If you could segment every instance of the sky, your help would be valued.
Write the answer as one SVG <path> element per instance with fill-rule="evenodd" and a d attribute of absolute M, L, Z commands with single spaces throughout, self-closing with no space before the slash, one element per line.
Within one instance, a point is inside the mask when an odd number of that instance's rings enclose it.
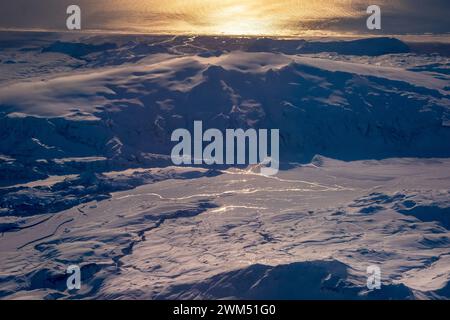
<path fill-rule="evenodd" d="M 367 17 L 366 8 L 373 3 L 379 5 L 382 10 L 382 33 L 395 34 L 450 33 L 450 25 L 448 19 L 450 0 L 294 0 L 181 0 L 13 0 L 0 0 L 0 28 L 65 30 L 66 9 L 69 4 L 78 4 L 82 11 L 82 29 L 88 30 L 123 31 L 127 32 L 216 34 L 281 35 L 296 35 L 334 32 L 341 33 L 368 33 L 365 22 Z"/>

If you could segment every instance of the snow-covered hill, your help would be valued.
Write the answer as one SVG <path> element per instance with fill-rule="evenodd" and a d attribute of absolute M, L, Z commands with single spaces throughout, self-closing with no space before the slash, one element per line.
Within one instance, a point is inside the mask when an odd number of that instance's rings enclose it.
<path fill-rule="evenodd" d="M 431 55 L 414 52 L 414 47 L 397 39 L 381 38 L 345 41 L 289 40 L 201 37 L 87 36 L 79 39 L 71 36 L 11 34 L 0 50 L 0 250 L 0 298 L 229 298 L 320 298 L 365 299 L 448 298 L 449 263 L 450 100 L 449 61 L 444 52 Z M 202 120 L 206 128 L 280 128 L 282 170 L 279 176 L 270 178 L 235 168 L 170 168 L 170 135 L 175 128 L 192 128 L 194 120 Z M 75 293 L 66 292 L 64 271 L 68 264 L 80 264 L 85 278 L 82 291 Z M 384 284 L 382 291 L 369 292 L 365 285 L 365 268 L 373 263 L 382 267 Z"/>
<path fill-rule="evenodd" d="M 27 81 L 7 83 L 0 89 L 0 103 L 2 107 L 0 134 L 2 141 L 0 152 L 5 156 L 30 162 L 34 160 L 79 157 L 101 157 L 124 160 L 145 158 L 145 154 L 171 154 L 170 134 L 177 128 L 192 128 L 194 120 L 202 120 L 205 126 L 221 129 L 232 128 L 281 128 L 281 144 L 282 159 L 307 162 L 316 154 L 344 160 L 366 159 L 402 156 L 431 157 L 445 157 L 450 155 L 449 91 L 447 75 L 406 70 L 399 67 L 373 65 L 305 56 L 265 53 L 248 53 L 239 51 L 208 57 L 193 55 L 151 55 L 137 63 L 58 74 L 53 73 Z M 34 170 L 43 174 L 52 173 L 52 166 L 33 162 Z M 9 164 L 2 165 L 8 172 Z"/>

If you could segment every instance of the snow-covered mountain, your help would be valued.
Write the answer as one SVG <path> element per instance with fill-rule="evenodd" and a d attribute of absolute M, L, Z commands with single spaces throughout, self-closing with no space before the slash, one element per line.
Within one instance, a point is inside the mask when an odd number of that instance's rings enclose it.
<path fill-rule="evenodd" d="M 391 38 L 338 40 L 289 40 L 211 37 L 83 36 L 11 33 L 1 35 L 0 68 L 0 224 L 2 257 L 0 261 L 0 297 L 77 298 L 241 298 L 245 299 L 282 298 L 381 298 L 392 299 L 449 297 L 449 222 L 450 92 L 448 47 L 443 43 L 436 54 L 422 53 L 424 47 Z M 276 178 L 261 177 L 248 170 L 232 168 L 174 168 L 170 163 L 171 133 L 178 128 L 192 129 L 195 120 L 202 120 L 206 128 L 280 128 L 282 172 Z M 79 292 L 70 294 L 65 287 L 65 266 L 80 263 L 87 285 Z M 378 263 L 383 269 L 384 289 L 372 292 L 365 287 L 365 266 Z"/>

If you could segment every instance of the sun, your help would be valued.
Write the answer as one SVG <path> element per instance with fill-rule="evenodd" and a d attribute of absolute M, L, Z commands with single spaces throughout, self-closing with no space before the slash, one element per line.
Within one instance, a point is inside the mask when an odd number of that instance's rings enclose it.
<path fill-rule="evenodd" d="M 237 18 L 237 19 L 229 21 L 225 21 L 219 24 L 215 27 L 217 31 L 215 32 L 227 35 L 263 35 L 270 34 L 271 30 L 268 25 L 261 21 L 257 19 L 241 19 Z"/>
<path fill-rule="evenodd" d="M 251 8 L 244 4 L 237 4 L 222 8 L 222 10 L 212 13 L 210 18 L 211 24 L 211 33 L 217 33 L 227 35 L 261 35 L 270 34 L 273 32 L 272 25 L 273 27 L 273 22 L 271 18 L 267 16 L 255 16 Z"/>

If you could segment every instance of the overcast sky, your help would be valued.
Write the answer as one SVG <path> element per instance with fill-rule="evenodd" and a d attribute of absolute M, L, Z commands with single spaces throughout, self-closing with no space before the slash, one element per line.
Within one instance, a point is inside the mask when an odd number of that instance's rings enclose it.
<path fill-rule="evenodd" d="M 365 10 L 369 4 L 378 4 L 382 9 L 382 22 L 383 32 L 392 34 L 415 33 L 450 33 L 449 13 L 450 0 L 321 0 L 249 0 L 245 1 L 233 0 L 65 0 L 0 0 L 0 28 L 49 29 L 61 30 L 65 29 L 66 9 L 69 4 L 78 4 L 82 10 L 82 29 L 94 29 L 124 31 L 221 33 L 246 30 L 250 32 L 273 33 L 301 33 L 308 30 L 325 30 L 360 33 L 367 32 L 365 22 L 366 16 Z"/>

